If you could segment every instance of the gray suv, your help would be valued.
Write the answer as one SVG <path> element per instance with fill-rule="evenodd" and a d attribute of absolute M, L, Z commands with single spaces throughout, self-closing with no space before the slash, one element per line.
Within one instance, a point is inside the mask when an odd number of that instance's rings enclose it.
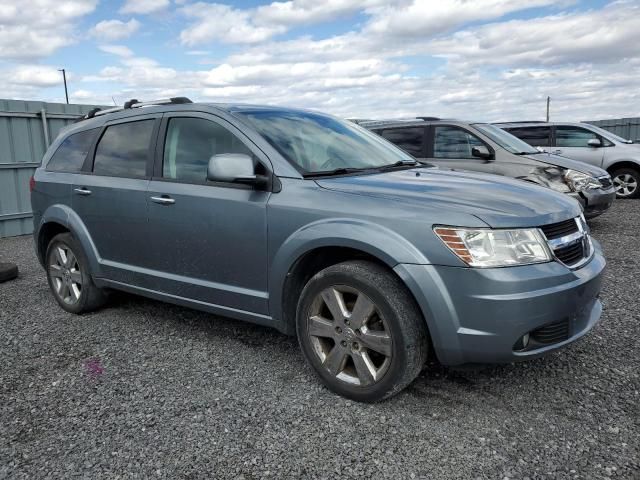
<path fill-rule="evenodd" d="M 547 150 L 554 154 L 563 156 L 603 168 L 612 176 L 617 198 L 640 198 L 640 145 L 634 143 L 596 126 L 584 123 L 552 122 L 514 122 L 495 124 L 528 143 Z"/>
<path fill-rule="evenodd" d="M 496 174 L 518 179 L 544 186 L 571 196 L 580 203 L 587 218 L 592 218 L 605 212 L 612 204 L 615 194 L 609 174 L 600 168 L 555 155 L 541 152 L 510 134 L 491 124 L 456 120 L 441 120 L 430 116 L 417 119 L 405 120 L 358 121 L 360 125 L 371 130 L 392 142 L 421 161 L 447 168 L 459 169 Z"/>
<path fill-rule="evenodd" d="M 554 351 L 583 336 L 598 322 L 602 308 L 598 297 L 606 263 L 598 243 L 592 239 L 577 202 L 548 189 L 493 175 L 448 171 L 423 166 L 388 142 L 354 124 L 323 114 L 285 108 L 191 103 L 182 98 L 147 104 L 131 101 L 124 110 L 93 112 L 58 136 L 31 181 L 36 250 L 57 303 L 68 312 L 81 313 L 103 306 L 108 288 L 120 290 L 268 326 L 298 337 L 305 358 L 330 390 L 359 401 L 377 401 L 397 393 L 417 376 L 431 351 L 445 365 L 524 360 Z"/>

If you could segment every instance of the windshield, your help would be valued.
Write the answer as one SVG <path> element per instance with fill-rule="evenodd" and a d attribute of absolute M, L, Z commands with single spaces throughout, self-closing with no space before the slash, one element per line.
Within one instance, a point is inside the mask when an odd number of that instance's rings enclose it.
<path fill-rule="evenodd" d="M 511 153 L 518 154 L 533 154 L 540 153 L 537 149 L 528 144 L 515 136 L 500 128 L 490 124 L 474 124 L 473 126 L 475 127 L 503 148 Z"/>
<path fill-rule="evenodd" d="M 590 129 L 598 133 L 608 139 L 617 141 L 621 143 L 625 143 L 629 144 L 634 143 L 630 140 L 626 139 L 614 134 L 611 132 L 591 124 L 587 124 Z"/>
<path fill-rule="evenodd" d="M 398 164 L 414 165 L 416 162 L 414 158 L 380 137 L 352 123 L 324 114 L 300 111 L 276 110 L 235 111 L 244 118 L 284 157 L 304 174 L 316 174 L 344 169 L 363 170 Z"/>

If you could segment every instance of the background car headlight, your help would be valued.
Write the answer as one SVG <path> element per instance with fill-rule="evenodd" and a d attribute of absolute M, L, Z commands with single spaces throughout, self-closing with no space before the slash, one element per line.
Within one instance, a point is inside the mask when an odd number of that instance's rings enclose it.
<path fill-rule="evenodd" d="M 551 261 L 552 257 L 545 239 L 539 229 L 513 229 L 509 230 L 473 229 L 440 226 L 433 229 L 436 234 L 454 254 L 470 266 L 477 267 L 497 267 L 541 263 Z"/>
<path fill-rule="evenodd" d="M 576 192 L 579 192 L 586 189 L 596 189 L 601 187 L 601 184 L 599 180 L 587 174 L 580 172 L 572 170 L 567 170 L 564 176 L 565 180 L 571 189 Z"/>

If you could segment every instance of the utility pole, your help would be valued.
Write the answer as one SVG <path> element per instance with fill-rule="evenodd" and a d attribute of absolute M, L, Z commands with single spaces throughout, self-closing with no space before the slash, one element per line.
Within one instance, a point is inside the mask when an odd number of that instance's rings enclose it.
<path fill-rule="evenodd" d="M 546 121 L 549 122 L 550 118 L 550 96 L 547 97 L 546 110 Z"/>
<path fill-rule="evenodd" d="M 65 90 L 66 103 L 69 104 L 68 90 L 67 87 L 66 73 L 65 69 L 59 69 L 59 71 L 61 71 L 63 75 L 64 86 Z"/>

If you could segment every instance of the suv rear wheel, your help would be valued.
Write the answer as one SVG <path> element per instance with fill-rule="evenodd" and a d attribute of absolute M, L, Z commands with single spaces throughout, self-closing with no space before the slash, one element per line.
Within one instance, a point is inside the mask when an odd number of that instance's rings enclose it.
<path fill-rule="evenodd" d="M 640 198 L 640 171 L 630 168 L 622 168 L 615 170 L 612 174 L 612 178 L 617 198 Z"/>
<path fill-rule="evenodd" d="M 54 237 L 49 244 L 46 255 L 46 269 L 48 282 L 56 300 L 63 309 L 71 313 L 79 314 L 97 309 L 104 304 L 106 297 L 104 291 L 95 285 L 88 271 L 88 264 L 86 256 L 77 241 L 68 233 L 62 233 Z"/>
<path fill-rule="evenodd" d="M 428 339 L 423 317 L 414 300 L 399 279 L 386 269 L 372 262 L 364 261 L 350 261 L 328 267 L 315 275 L 304 288 L 298 304 L 297 315 L 297 333 L 303 354 L 329 389 L 353 400 L 368 402 L 376 402 L 396 394 L 416 378 L 426 361 L 428 349 Z"/>

